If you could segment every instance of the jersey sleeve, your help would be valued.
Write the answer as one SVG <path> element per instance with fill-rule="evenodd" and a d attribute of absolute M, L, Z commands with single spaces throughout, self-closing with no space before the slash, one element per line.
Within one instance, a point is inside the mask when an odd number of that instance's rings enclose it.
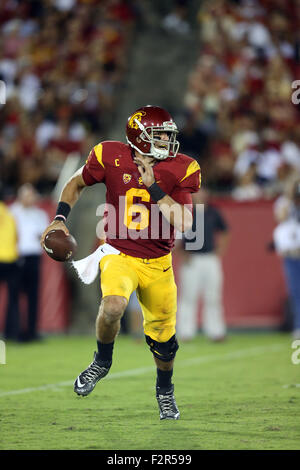
<path fill-rule="evenodd" d="M 186 205 L 192 213 L 192 199 L 191 194 L 198 191 L 201 185 L 201 172 L 199 164 L 194 160 L 190 161 L 190 158 L 185 166 L 183 172 L 181 172 L 178 178 L 178 182 L 170 195 L 175 201 L 183 205 Z"/>
<path fill-rule="evenodd" d="M 105 166 L 103 162 L 103 145 L 104 144 L 100 143 L 95 146 L 91 150 L 82 171 L 82 176 L 85 183 L 88 186 L 105 181 Z"/>
<path fill-rule="evenodd" d="M 170 195 L 174 201 L 182 205 L 185 205 L 192 213 L 192 206 L 193 208 L 191 193 L 189 190 L 183 188 L 177 187 L 176 187 Z"/>
<path fill-rule="evenodd" d="M 201 185 L 201 170 L 199 165 L 196 160 L 192 160 L 192 161 L 187 163 L 184 174 L 181 174 L 178 180 L 178 184 L 176 186 L 177 189 L 180 188 L 186 192 L 192 193 L 196 192 L 200 189 Z"/>

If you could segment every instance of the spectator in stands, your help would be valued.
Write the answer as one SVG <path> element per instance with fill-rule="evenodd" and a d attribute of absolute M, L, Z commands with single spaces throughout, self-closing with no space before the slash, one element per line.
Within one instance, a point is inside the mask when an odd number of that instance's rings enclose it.
<path fill-rule="evenodd" d="M 163 21 L 163 27 L 169 32 L 174 33 L 180 35 L 188 35 L 190 32 L 190 25 L 186 18 L 187 18 L 187 0 L 176 0 L 175 5 L 172 11 L 166 15 Z"/>
<path fill-rule="evenodd" d="M 38 195 L 33 186 L 29 184 L 25 184 L 19 188 L 17 201 L 11 207 L 11 211 L 16 221 L 18 237 L 18 249 L 20 258 L 18 264 L 19 273 L 18 274 L 20 291 L 25 293 L 27 300 L 27 328 L 20 335 L 20 340 L 27 341 L 32 341 L 39 338 L 37 329 L 38 325 L 39 294 L 40 280 L 40 270 L 42 250 L 40 244 L 40 237 L 49 223 L 48 216 L 46 212 L 37 206 Z M 16 291 L 14 296 L 18 296 L 18 291 Z"/>
<path fill-rule="evenodd" d="M 297 136 L 290 130 L 299 128 L 300 120 L 300 109 L 291 102 L 291 84 L 299 76 L 299 40 L 298 29 L 300 10 L 296 2 L 269 2 L 265 0 L 229 2 L 222 0 L 201 2 L 198 16 L 201 45 L 201 54 L 191 73 L 184 99 L 184 108 L 194 115 L 198 126 L 206 130 L 209 141 L 207 152 L 208 164 L 207 180 L 216 191 L 234 191 L 234 195 L 239 199 L 262 197 L 269 197 L 280 193 L 288 183 L 296 165 L 299 170 Z M 264 148 L 256 149 L 260 156 L 254 167 L 252 161 L 245 173 L 235 172 L 240 166 L 240 160 L 248 159 L 248 150 L 257 137 Z"/>
<path fill-rule="evenodd" d="M 18 270 L 17 263 L 18 259 L 17 238 L 17 233 L 15 221 L 11 213 L 3 201 L 3 186 L 0 181 L 0 282 L 6 284 L 7 288 L 7 304 L 5 320 L 4 335 L 5 339 L 10 340 L 19 340 L 19 320 L 18 289 Z"/>
<path fill-rule="evenodd" d="M 276 251 L 283 259 L 284 274 L 293 312 L 293 337 L 296 339 L 300 339 L 300 291 L 299 287 L 300 283 L 300 179 L 293 186 L 291 197 L 289 206 L 285 206 L 284 216 L 281 211 L 280 214 L 282 220 L 276 228 L 274 232 L 274 243 Z M 278 213 L 278 206 L 277 208 L 277 215 Z"/>
<path fill-rule="evenodd" d="M 278 224 L 287 220 L 291 213 L 293 205 L 294 194 L 294 190 L 295 186 L 300 179 L 300 173 L 295 173 L 293 178 L 290 182 L 285 189 L 275 201 L 274 204 L 274 215 L 275 219 Z"/>
<path fill-rule="evenodd" d="M 77 146 L 80 150 L 91 133 L 101 133 L 110 123 L 115 104 L 116 92 L 123 78 L 128 64 L 126 58 L 131 43 L 133 28 L 139 11 L 137 2 L 118 0 L 108 0 L 89 2 L 78 0 L 50 0 L 46 2 L 24 2 L 16 0 L 0 2 L 0 24 L 1 38 L 0 59 L 0 79 L 5 81 L 7 90 L 6 105 L 1 107 L 0 128 L 2 138 L 1 147 L 5 155 L 3 172 L 8 192 L 13 193 L 21 185 L 28 182 L 38 187 L 41 192 L 48 193 L 53 189 L 55 179 L 70 147 Z M 68 119 L 67 128 L 62 125 L 62 121 Z"/>
<path fill-rule="evenodd" d="M 253 162 L 248 167 L 246 172 L 242 174 L 237 176 L 236 181 L 236 187 L 232 191 L 232 197 L 237 200 L 241 201 L 250 200 L 254 200 L 258 199 L 263 196 L 263 192 L 259 185 L 257 184 L 256 179 L 256 166 Z"/>
<path fill-rule="evenodd" d="M 178 134 L 178 139 L 180 143 L 180 151 L 190 156 L 195 159 L 199 163 L 201 167 L 206 158 L 207 142 L 207 134 L 198 126 L 194 115 L 190 113 L 186 113 L 183 117 L 179 135 Z"/>
<path fill-rule="evenodd" d="M 225 252 L 228 244 L 229 233 L 228 226 L 220 212 L 209 203 L 209 191 L 201 188 L 193 197 L 194 208 L 193 213 L 193 224 L 192 231 L 193 238 L 184 240 L 184 249 L 180 250 L 183 260 L 180 276 L 180 293 L 178 309 L 177 334 L 183 340 L 193 339 L 198 331 L 198 320 L 197 315 L 199 298 L 202 297 L 204 302 L 203 310 L 202 327 L 204 334 L 213 341 L 220 341 L 226 338 L 226 327 L 223 310 L 222 290 L 223 286 L 223 275 L 221 259 Z M 201 230 L 204 230 L 203 247 L 195 246 L 195 241 L 201 239 Z"/>

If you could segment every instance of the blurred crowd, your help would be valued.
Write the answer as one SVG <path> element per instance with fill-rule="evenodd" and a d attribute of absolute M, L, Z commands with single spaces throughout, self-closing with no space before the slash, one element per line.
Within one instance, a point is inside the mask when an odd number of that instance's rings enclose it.
<path fill-rule="evenodd" d="M 87 154 L 94 143 L 102 137 L 115 109 L 115 99 L 128 65 L 128 54 L 139 9 L 133 0 L 27 0 L 2 0 L 0 4 L 0 79 L 6 83 L 6 104 L 0 104 L 0 173 L 4 186 L 5 197 L 13 196 L 22 184 L 31 183 L 43 194 L 48 194 L 54 187 L 67 155 L 77 151 L 82 155 Z"/>
<path fill-rule="evenodd" d="M 297 90 L 291 86 L 300 76 L 300 2 L 296 0 L 216 0 L 202 2 L 198 14 L 198 26 L 201 47 L 198 60 L 189 76 L 188 87 L 184 97 L 185 121 L 182 146 L 199 159 L 207 185 L 215 191 L 226 193 L 239 200 L 256 199 L 262 197 L 273 197 L 284 192 L 300 171 L 300 108 L 292 97 L 297 98 Z M 202 144 L 199 152 L 199 138 Z"/>
<path fill-rule="evenodd" d="M 187 267 L 182 279 L 184 294 L 179 307 L 179 335 L 188 340 L 196 333 L 199 278 L 204 288 L 203 330 L 212 340 L 223 340 L 227 334 L 223 316 L 222 291 L 223 274 L 220 259 L 226 251 L 230 228 L 219 212 L 209 205 L 208 195 L 228 195 L 240 201 L 276 197 L 275 216 L 277 222 L 285 224 L 277 232 L 276 249 L 284 257 L 287 280 L 296 314 L 295 333 L 300 334 L 300 300 L 298 287 L 300 280 L 300 109 L 300 0 L 204 0 L 200 2 L 196 23 L 200 46 L 198 59 L 188 78 L 188 86 L 183 97 L 183 120 L 179 121 L 181 151 L 199 160 L 206 189 L 199 192 L 196 204 L 205 203 L 204 221 L 205 233 L 205 248 L 183 255 L 185 244 L 180 247 Z M 94 144 L 106 138 L 117 108 L 118 97 L 129 66 L 129 57 L 135 30 L 141 19 L 141 0 L 1 0 L 0 5 L 0 156 L 0 210 L 5 229 L 0 232 L 0 280 L 8 283 L 9 298 L 5 337 L 25 340 L 37 338 L 37 299 L 41 248 L 38 240 L 49 220 L 37 207 L 38 193 L 47 196 L 53 191 L 68 154 L 87 155 Z M 194 25 L 188 13 L 192 0 L 175 0 L 160 24 L 164 29 L 180 36 L 194 34 Z M 141 335 L 141 314 L 137 300 L 134 296 L 128 308 L 129 330 L 138 340 Z M 23 290 L 28 298 L 28 331 L 21 330 L 16 292 Z M 9 212 L 3 201 L 16 196 L 17 200 Z M 6 102 L 1 104 L 3 82 L 6 88 Z M 295 248 L 295 225 L 297 230 L 297 244 Z M 183 316 L 184 312 L 190 312 L 190 318 Z"/>
<path fill-rule="evenodd" d="M 74 152 L 86 155 L 94 142 L 106 137 L 106 130 L 113 119 L 118 90 L 127 71 L 129 54 L 134 29 L 140 18 L 139 2 L 135 0 L 67 0 L 3 0 L 0 4 L 0 79 L 6 83 L 6 105 L 0 105 L 0 172 L 7 196 L 14 195 L 23 183 L 32 183 L 43 194 L 48 194 L 55 185 L 67 155 Z M 198 60 L 190 74 L 184 100 L 184 123 L 181 127 L 181 149 L 199 160 L 208 186 L 215 192 L 230 194 L 238 200 L 272 197 L 282 193 L 300 172 L 300 109 L 296 102 L 300 95 L 294 87 L 300 70 L 300 3 L 296 0 L 205 0 L 199 3 L 197 22 L 200 46 Z M 193 27 L 186 17 L 190 2 L 184 0 L 174 2 L 174 8 L 163 20 L 164 28 L 182 35 L 190 35 Z"/>

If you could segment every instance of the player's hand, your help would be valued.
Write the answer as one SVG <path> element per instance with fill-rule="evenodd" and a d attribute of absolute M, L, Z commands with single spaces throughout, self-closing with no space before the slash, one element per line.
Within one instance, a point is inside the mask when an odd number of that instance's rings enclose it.
<path fill-rule="evenodd" d="M 150 187 L 155 181 L 154 173 L 152 167 L 154 163 L 153 161 L 147 161 L 147 159 L 143 159 L 135 156 L 134 161 L 138 167 L 138 169 L 141 175 L 142 179 L 143 182 L 146 187 Z"/>
<path fill-rule="evenodd" d="M 59 220 L 55 220 L 51 222 L 51 223 L 46 229 L 41 236 L 40 243 L 43 248 L 43 243 L 46 236 L 48 232 L 49 232 L 52 230 L 61 230 L 67 235 L 69 235 L 69 231 L 63 221 Z"/>

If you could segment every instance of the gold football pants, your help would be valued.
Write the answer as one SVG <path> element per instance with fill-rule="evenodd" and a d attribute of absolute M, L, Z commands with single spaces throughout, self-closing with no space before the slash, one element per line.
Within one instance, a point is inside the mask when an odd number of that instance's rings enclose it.
<path fill-rule="evenodd" d="M 124 296 L 128 302 L 132 292 L 136 289 L 139 302 L 142 310 L 144 321 L 143 320 L 144 333 L 159 342 L 167 342 L 175 333 L 177 302 L 177 292 L 172 265 L 172 257 L 171 253 L 162 257 L 153 259 L 143 259 L 130 256 L 123 253 L 118 255 L 107 255 L 101 259 L 100 263 L 101 275 L 101 288 L 103 298 L 111 295 Z"/>

